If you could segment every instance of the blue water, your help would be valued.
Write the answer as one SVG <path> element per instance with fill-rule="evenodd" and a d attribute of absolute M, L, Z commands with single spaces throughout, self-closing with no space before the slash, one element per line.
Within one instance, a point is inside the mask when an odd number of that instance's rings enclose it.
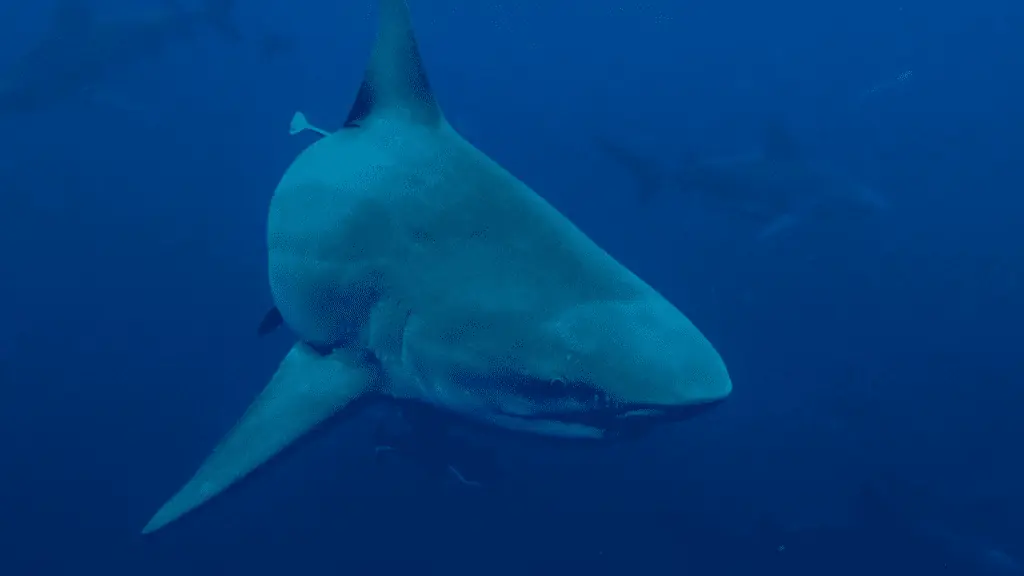
<path fill-rule="evenodd" d="M 283 171 L 314 135 L 288 136 L 288 121 L 298 108 L 323 127 L 340 126 L 355 95 L 374 33 L 373 1 L 319 1 L 303 3 L 246 3 L 233 16 L 244 39 L 232 42 L 206 30 L 132 63 L 43 108 L 0 116 L 0 554 L 0 575 L 386 574 L 1021 574 L 1024 551 L 1024 354 L 1024 253 L 1023 4 L 1009 0 L 969 2 L 754 2 L 409 0 L 431 84 L 453 125 L 566 214 L 595 240 L 684 311 L 713 341 L 729 365 L 735 392 L 718 410 L 629 443 L 593 448 L 502 435 L 489 440 L 504 469 L 501 491 L 470 491 L 405 464 L 376 462 L 372 451 L 373 410 L 341 419 L 210 504 L 152 536 L 138 534 L 151 515 L 189 476 L 264 385 L 292 341 L 286 330 L 258 340 L 254 329 L 271 302 L 265 276 L 267 202 Z M 747 225 L 670 193 L 639 203 L 631 179 L 594 147 L 595 136 L 613 139 L 666 166 L 693 152 L 731 154 L 758 145 L 766 119 L 783 118 L 809 154 L 851 173 L 885 195 L 892 208 L 874 219 L 806 223 L 763 243 Z M 0 8 L 0 72 L 49 36 L 52 4 Z M 163 10 L 163 2 L 94 1 L 101 17 L 129 19 Z M 269 32 L 289 40 L 288 49 L 271 57 L 251 39 Z"/>

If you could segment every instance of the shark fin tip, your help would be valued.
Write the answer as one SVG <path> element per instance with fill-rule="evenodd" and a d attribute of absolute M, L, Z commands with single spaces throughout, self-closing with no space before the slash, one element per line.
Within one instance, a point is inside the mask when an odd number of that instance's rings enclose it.
<path fill-rule="evenodd" d="M 141 530 L 141 535 L 148 535 L 160 529 L 165 526 L 174 519 L 168 518 L 165 512 L 165 508 L 162 508 L 157 512 Z"/>
<path fill-rule="evenodd" d="M 221 441 L 191 479 L 161 507 L 144 528 L 143 533 L 153 532 L 194 510 L 239 482 L 319 425 L 371 389 L 377 377 L 373 366 L 357 355 L 337 353 L 325 357 L 304 343 L 296 343 L 282 361 L 276 373 L 242 418 Z"/>
<path fill-rule="evenodd" d="M 434 124 L 442 120 L 443 116 L 437 103 L 425 72 L 406 0 L 379 0 L 379 21 L 377 35 L 370 60 L 355 100 L 345 121 L 346 126 L 355 125 L 380 109 L 404 109 L 409 111 L 413 121 L 423 124 Z"/>

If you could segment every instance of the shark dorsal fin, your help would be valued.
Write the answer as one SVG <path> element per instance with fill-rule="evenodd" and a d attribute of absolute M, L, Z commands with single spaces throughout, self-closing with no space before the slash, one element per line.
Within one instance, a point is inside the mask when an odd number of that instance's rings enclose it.
<path fill-rule="evenodd" d="M 802 156 L 800 152 L 798 143 L 789 130 L 787 130 L 781 123 L 773 122 L 767 125 L 765 129 L 764 156 L 770 160 L 791 162 L 800 160 Z"/>
<path fill-rule="evenodd" d="M 437 124 L 443 117 L 424 71 L 418 45 L 412 29 L 410 14 L 405 0 L 379 0 L 379 22 L 377 35 L 369 63 L 355 101 L 345 122 L 345 127 L 358 126 L 360 122 L 375 115 L 402 110 L 406 112 L 410 121 L 422 124 Z"/>
<path fill-rule="evenodd" d="M 58 0 L 53 16 L 53 31 L 63 39 L 72 39 L 84 36 L 94 23 L 94 13 L 85 0 Z"/>

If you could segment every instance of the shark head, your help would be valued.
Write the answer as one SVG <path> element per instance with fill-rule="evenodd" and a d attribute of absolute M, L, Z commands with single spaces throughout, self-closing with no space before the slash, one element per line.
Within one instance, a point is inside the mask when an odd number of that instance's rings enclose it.
<path fill-rule="evenodd" d="M 343 128 L 333 132 L 312 127 L 303 114 L 293 117 L 291 132 L 311 130 L 324 136 L 305 149 L 285 172 L 270 203 L 267 238 L 269 282 L 276 309 L 263 320 L 262 333 L 285 322 L 299 338 L 267 386 L 192 477 L 154 516 L 143 532 L 154 531 L 213 498 L 334 415 L 366 397 L 386 397 L 511 430 L 556 436 L 599 438 L 630 425 L 683 415 L 727 397 L 732 385 L 721 358 L 709 342 L 679 310 L 602 249 L 534 191 L 459 135 L 445 120 L 424 72 L 405 0 L 380 0 L 379 30 L 363 82 Z"/>
<path fill-rule="evenodd" d="M 510 430 L 573 439 L 602 439 L 636 435 L 661 422 L 689 418 L 717 404 L 731 393 L 731 382 L 722 359 L 711 344 L 689 320 L 660 296 L 650 292 L 646 297 L 594 300 L 556 307 L 502 311 L 486 310 L 462 318 L 450 311 L 443 322 L 432 322 L 412 314 L 402 330 L 401 354 L 397 358 L 384 351 L 378 353 L 391 376 L 391 394 L 423 401 L 464 417 Z"/>
<path fill-rule="evenodd" d="M 717 403 L 731 392 L 731 382 L 721 358 L 709 342 L 686 317 L 661 298 L 653 295 L 646 299 L 593 301 L 569 307 L 543 323 L 527 353 L 521 356 L 521 364 L 514 369 L 504 367 L 489 377 L 499 382 L 496 422 L 511 428 L 567 437 L 615 437 L 627 432 L 633 433 L 659 421 L 685 419 Z"/>

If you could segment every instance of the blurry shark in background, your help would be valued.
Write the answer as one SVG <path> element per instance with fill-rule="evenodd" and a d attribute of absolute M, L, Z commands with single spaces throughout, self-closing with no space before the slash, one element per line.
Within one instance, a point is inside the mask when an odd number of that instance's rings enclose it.
<path fill-rule="evenodd" d="M 73 96 L 88 93 L 115 72 L 158 56 L 174 43 L 192 38 L 204 27 L 209 27 L 220 36 L 233 42 L 242 39 L 232 20 L 234 0 L 204 0 L 203 8 L 195 11 L 186 10 L 175 0 L 165 0 L 166 9 L 158 17 L 136 20 L 99 21 L 85 0 L 58 0 L 47 36 L 0 75 L 0 112 L 33 112 Z M 291 46 L 284 37 L 268 36 L 260 42 L 265 55 L 277 55 Z"/>
<path fill-rule="evenodd" d="M 712 205 L 722 208 L 735 215 L 754 220 L 760 227 L 759 239 L 764 240 L 809 219 L 836 218 L 845 219 L 875 215 L 888 209 L 888 201 L 876 191 L 830 170 L 814 165 L 806 159 L 789 133 L 776 123 L 767 128 L 764 148 L 756 154 L 740 157 L 716 159 L 696 159 L 685 163 L 677 170 L 667 170 L 656 162 L 612 142 L 599 140 L 598 145 L 636 179 L 640 199 L 646 202 L 662 191 L 674 190 L 685 193 L 698 194 Z"/>
<path fill-rule="evenodd" d="M 755 546 L 768 553 L 762 559 L 786 570 L 785 574 L 867 574 L 880 572 L 926 574 L 968 574 L 976 576 L 1024 576 L 1024 564 L 1010 553 L 963 529 L 958 529 L 935 517 L 942 512 L 936 501 L 928 496 L 928 490 L 919 486 L 904 486 L 894 482 L 870 481 L 862 484 L 851 503 L 851 521 L 838 525 L 817 525 L 798 528 L 785 528 L 772 518 L 764 521 L 757 531 Z"/>
<path fill-rule="evenodd" d="M 905 536 L 911 536 L 930 543 L 948 558 L 949 563 L 963 566 L 967 572 L 981 576 L 1024 576 L 1024 564 L 1017 558 L 993 542 L 972 530 L 960 527 L 942 520 L 941 502 L 924 487 L 891 481 L 885 482 L 875 481 L 864 484 L 858 495 L 857 507 L 862 523 L 879 534 L 886 533 Z"/>

